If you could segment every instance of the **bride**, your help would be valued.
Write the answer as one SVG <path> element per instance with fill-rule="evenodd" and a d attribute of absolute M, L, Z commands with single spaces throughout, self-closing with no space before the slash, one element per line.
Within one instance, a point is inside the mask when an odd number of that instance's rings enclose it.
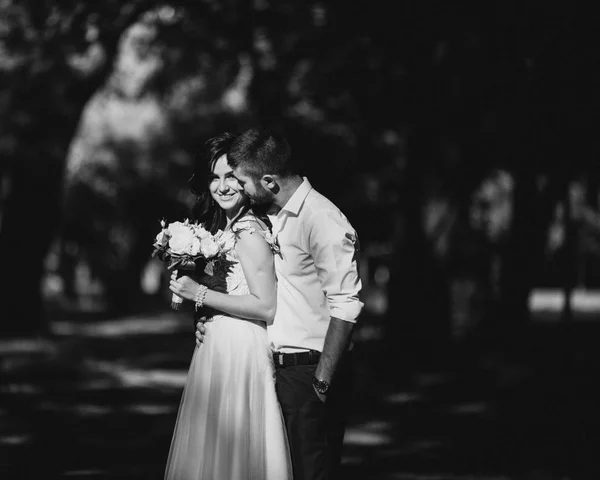
<path fill-rule="evenodd" d="M 267 338 L 266 324 L 273 321 L 276 307 L 276 280 L 272 250 L 266 239 L 267 225 L 250 209 L 248 200 L 227 164 L 226 151 L 235 137 L 227 132 L 207 140 L 208 165 L 201 159 L 197 163 L 191 186 L 198 199 L 194 207 L 194 217 L 213 233 L 221 229 L 234 246 L 228 255 L 232 265 L 226 279 L 227 293 L 209 289 L 188 276 L 171 275 L 170 290 L 197 307 L 207 307 L 216 311 L 211 320 L 211 334 L 205 338 L 201 348 L 195 347 L 183 393 L 168 457 L 165 475 L 165 480 L 291 480 L 291 464 L 281 409 L 277 402 L 274 379 L 274 366 Z"/>

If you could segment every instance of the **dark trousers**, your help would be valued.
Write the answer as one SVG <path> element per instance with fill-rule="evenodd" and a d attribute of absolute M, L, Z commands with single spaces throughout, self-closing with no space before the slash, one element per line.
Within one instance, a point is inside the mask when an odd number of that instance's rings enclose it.
<path fill-rule="evenodd" d="M 347 354 L 345 359 L 330 387 L 326 402 L 322 402 L 317 396 L 312 386 L 312 380 L 317 365 L 304 365 L 277 367 L 276 374 L 276 387 L 278 399 L 283 412 L 292 458 L 294 480 L 336 480 L 341 477 L 340 469 L 344 432 L 352 399 L 352 364 L 351 354 Z"/>

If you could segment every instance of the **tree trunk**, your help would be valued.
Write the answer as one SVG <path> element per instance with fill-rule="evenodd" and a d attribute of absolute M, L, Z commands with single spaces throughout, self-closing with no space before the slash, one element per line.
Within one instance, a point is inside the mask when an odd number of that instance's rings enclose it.
<path fill-rule="evenodd" d="M 386 326 L 386 337 L 390 353 L 404 351 L 410 356 L 412 352 L 423 354 L 425 359 L 432 352 L 445 345 L 449 339 L 450 315 L 450 286 L 446 270 L 441 260 L 435 256 L 432 244 L 425 231 L 423 212 L 423 205 L 427 204 L 424 177 L 428 174 L 425 167 L 431 163 L 433 153 L 430 136 L 424 136 L 420 138 L 413 137 L 410 147 L 411 154 L 402 182 L 398 187 L 402 193 L 401 210 L 394 215 L 395 219 L 394 249 L 388 293 L 389 303 L 389 311 Z M 408 363 L 414 365 L 414 359 Z"/>
<path fill-rule="evenodd" d="M 500 298 L 493 321 L 492 330 L 495 337 L 502 343 L 511 343 L 515 340 L 522 337 L 530 322 L 529 297 L 535 285 L 538 272 L 542 269 L 546 238 L 546 231 L 550 210 L 537 191 L 535 174 L 528 172 L 519 172 L 515 179 L 513 224 L 510 241 L 504 247 L 502 253 L 502 265 L 499 281 Z"/>
<path fill-rule="evenodd" d="M 55 232 L 59 215 L 60 184 L 62 175 L 62 164 L 55 159 L 44 159 L 53 167 L 36 169 L 36 161 L 25 158 L 16 158 L 10 173 L 11 190 L 6 201 L 0 237 L 0 249 L 4 258 L 0 276 L 2 287 L 0 291 L 0 303 L 2 310 L 0 325 L 0 336 L 41 334 L 48 330 L 43 318 L 43 309 L 41 291 L 41 285 L 44 269 L 44 261 Z M 69 138 L 64 143 L 68 145 Z"/>
<path fill-rule="evenodd" d="M 64 99 L 65 106 L 50 95 L 45 94 L 41 85 L 47 82 L 56 82 L 58 78 L 55 72 L 43 81 L 38 77 L 31 87 L 37 94 L 38 101 L 30 100 L 34 93 L 15 92 L 18 98 L 13 109 L 13 115 L 28 119 L 24 127 L 12 125 L 16 148 L 8 163 L 8 168 L 5 174 L 9 180 L 11 188 L 6 196 L 0 233 L 0 249 L 5 259 L 0 272 L 0 304 L 3 311 L 0 317 L 0 336 L 23 335 L 34 335 L 48 332 L 48 327 L 43 313 L 42 285 L 45 258 L 60 224 L 62 185 L 66 157 L 80 117 L 88 97 L 78 97 L 76 101 Z M 42 99 L 48 103 L 41 104 Z"/>
<path fill-rule="evenodd" d="M 113 28 L 103 34 L 104 62 L 95 70 L 80 77 L 81 72 L 74 72 L 64 57 L 71 49 L 52 38 L 41 51 L 42 57 L 32 56 L 32 63 L 5 74 L 10 84 L 10 101 L 2 115 L 4 130 L 3 135 L 14 141 L 15 147 L 10 157 L 4 159 L 9 168 L 3 174 L 12 188 L 3 199 L 2 221 L 0 225 L 0 247 L 4 260 L 0 273 L 0 309 L 0 336 L 32 335 L 49 331 L 43 315 L 42 282 L 45 258 L 60 222 L 63 173 L 68 150 L 86 103 L 111 73 L 121 34 L 136 21 L 140 14 L 152 7 L 152 2 L 141 1 L 105 23 Z"/>

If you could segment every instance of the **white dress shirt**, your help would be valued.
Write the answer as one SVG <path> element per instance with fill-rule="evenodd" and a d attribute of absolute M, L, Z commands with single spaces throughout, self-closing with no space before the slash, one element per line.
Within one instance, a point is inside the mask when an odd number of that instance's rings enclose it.
<path fill-rule="evenodd" d="M 285 352 L 311 349 L 322 351 L 331 316 L 355 324 L 363 306 L 358 296 L 362 286 L 358 270 L 358 258 L 359 246 L 357 234 L 341 211 L 329 200 L 314 189 L 305 177 L 303 182 L 282 209 L 275 215 L 269 216 L 273 226 L 273 234 L 279 243 L 281 255 L 275 254 L 275 265 L 278 283 L 277 309 L 274 321 L 268 328 L 269 339 L 274 350 Z"/>

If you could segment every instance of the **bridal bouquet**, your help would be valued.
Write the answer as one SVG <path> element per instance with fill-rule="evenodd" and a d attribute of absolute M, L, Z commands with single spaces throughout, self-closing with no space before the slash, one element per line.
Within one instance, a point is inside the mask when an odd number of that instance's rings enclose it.
<path fill-rule="evenodd" d="M 202 272 L 214 280 L 209 286 L 214 289 L 216 284 L 220 282 L 226 291 L 225 277 L 232 262 L 226 258 L 226 254 L 232 247 L 231 243 L 226 241 L 221 230 L 213 235 L 200 224 L 191 222 L 187 219 L 183 222 L 178 221 L 168 224 L 162 219 L 160 223 L 162 228 L 156 237 L 152 257 L 157 257 L 166 263 L 169 271 L 175 270 L 193 272 L 197 273 Z M 180 310 L 183 299 L 174 293 L 171 302 L 171 307 L 175 310 Z"/>

